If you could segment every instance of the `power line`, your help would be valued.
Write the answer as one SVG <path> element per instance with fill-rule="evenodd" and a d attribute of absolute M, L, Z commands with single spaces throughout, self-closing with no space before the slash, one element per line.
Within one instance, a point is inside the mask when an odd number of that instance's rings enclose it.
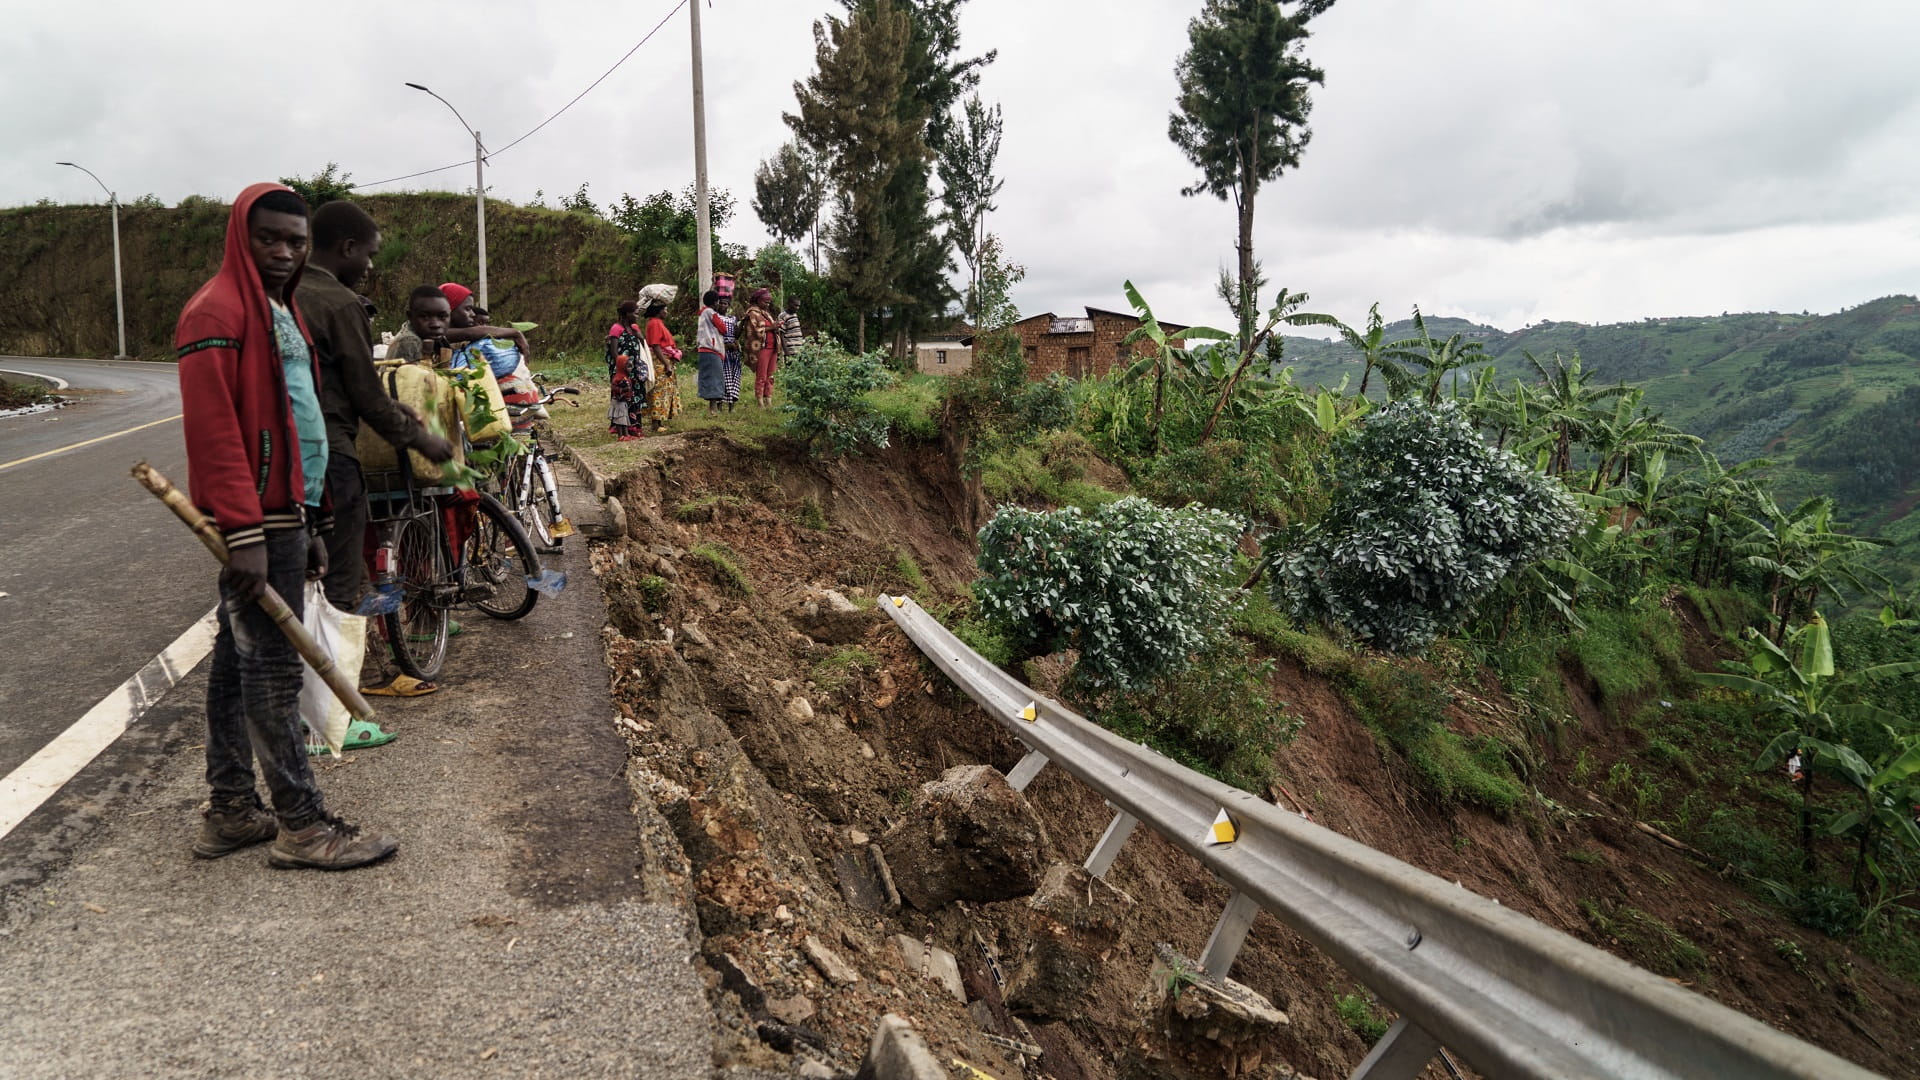
<path fill-rule="evenodd" d="M 653 37 L 681 8 L 685 7 L 688 0 L 679 0 L 671 10 L 634 46 L 603 74 L 561 108 L 523 135 L 497 150 L 492 155 L 503 153 L 540 130 L 564 113 L 612 74 Z"/>
<path fill-rule="evenodd" d="M 371 182 L 348 185 L 355 190 L 382 185 L 416 177 L 445 171 L 456 168 L 461 168 L 471 163 L 467 161 L 463 161 L 448 165 L 395 177 Z"/>
<path fill-rule="evenodd" d="M 486 154 L 486 160 L 505 152 L 539 131 L 563 114 L 609 77 L 665 26 L 690 0 L 680 0 L 657 24 L 605 72 L 559 109 L 528 131 L 499 149 Z M 357 190 L 464 167 L 469 163 L 462 161 L 443 166 L 367 183 L 350 185 Z"/>

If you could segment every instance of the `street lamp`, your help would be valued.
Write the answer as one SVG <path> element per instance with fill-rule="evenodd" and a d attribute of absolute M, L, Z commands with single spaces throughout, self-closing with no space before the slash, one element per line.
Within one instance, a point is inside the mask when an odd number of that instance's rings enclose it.
<path fill-rule="evenodd" d="M 114 257 L 114 273 L 118 330 L 118 352 L 116 359 L 129 360 L 125 325 L 120 246 L 117 212 L 117 196 L 91 171 L 75 163 L 62 161 L 55 164 L 76 168 L 90 176 L 109 196 L 111 211 Z"/>
<path fill-rule="evenodd" d="M 438 100 L 452 111 L 461 124 L 473 137 L 475 149 L 478 277 L 477 287 L 478 306 L 484 309 L 488 308 L 485 211 L 484 200 L 484 172 L 485 152 L 480 133 L 469 125 L 453 105 L 427 87 L 418 83 L 406 82 L 406 86 L 426 93 Z"/>

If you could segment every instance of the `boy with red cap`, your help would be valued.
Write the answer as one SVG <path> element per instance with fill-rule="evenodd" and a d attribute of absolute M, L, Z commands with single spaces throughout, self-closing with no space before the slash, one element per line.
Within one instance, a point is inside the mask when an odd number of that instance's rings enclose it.
<path fill-rule="evenodd" d="M 197 858 L 216 858 L 271 839 L 269 866 L 345 869 L 384 859 L 398 849 L 394 839 L 364 832 L 327 812 L 308 763 L 298 706 L 303 677 L 301 658 L 255 601 L 270 584 L 300 618 L 304 582 L 325 576 L 324 509 L 328 443 L 311 338 L 292 301 L 310 246 L 308 208 L 292 190 L 275 183 L 248 187 L 232 206 L 220 271 L 191 298 L 180 316 L 176 334 L 191 497 L 221 529 L 231 556 L 219 579 L 218 627 L 208 685 L 206 757 L 211 799 L 193 850 Z M 259 802 L 252 762 L 257 757 L 274 807 L 270 815 Z"/>

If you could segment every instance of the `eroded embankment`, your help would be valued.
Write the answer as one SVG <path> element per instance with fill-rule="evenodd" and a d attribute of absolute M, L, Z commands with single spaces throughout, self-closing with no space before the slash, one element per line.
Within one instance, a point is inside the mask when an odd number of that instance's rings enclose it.
<path fill-rule="evenodd" d="M 969 495 L 935 448 L 898 448 L 876 457 L 821 464 L 776 439 L 762 449 L 703 432 L 659 440 L 647 461 L 614 484 L 629 513 L 627 537 L 596 552 L 608 597 L 607 652 L 632 747 L 632 786 L 665 822 L 651 842 L 650 872 L 692 895 L 731 1061 L 781 1066 L 778 1054 L 797 1053 L 851 1072 L 880 1013 L 909 1015 L 944 1061 L 958 1057 L 1002 1078 L 1025 1074 L 1066 1077 L 1346 1074 L 1365 1053 L 1365 990 L 1299 937 L 1262 915 L 1233 973 L 1287 1015 L 1259 1018 L 1198 994 L 1166 995 L 1169 947 L 1190 957 L 1199 951 L 1228 892 L 1190 860 L 1141 829 L 1101 884 L 1076 871 L 1110 817 L 1101 800 L 1054 769 L 1044 770 L 1021 799 L 976 765 L 1008 771 L 1022 751 L 932 670 L 872 604 L 878 592 L 910 592 L 934 609 L 972 574 Z M 1920 1015 L 1920 993 L 1788 923 L 1632 825 L 1632 814 L 1572 782 L 1564 760 L 1537 778 L 1551 801 L 1507 818 L 1429 803 L 1327 679 L 1283 658 L 1274 689 L 1306 726 L 1279 758 L 1291 792 L 1324 824 L 1646 965 L 1716 998 L 1890 1075 L 1914 1075 L 1911 1016 Z M 1457 696 L 1460 724 L 1498 724 L 1510 707 L 1495 694 Z M 1583 740 L 1609 739 L 1606 716 L 1573 684 Z M 1699 953 L 1679 950 L 1652 927 L 1675 928 Z M 1802 941 L 1797 956 L 1772 944 Z"/>

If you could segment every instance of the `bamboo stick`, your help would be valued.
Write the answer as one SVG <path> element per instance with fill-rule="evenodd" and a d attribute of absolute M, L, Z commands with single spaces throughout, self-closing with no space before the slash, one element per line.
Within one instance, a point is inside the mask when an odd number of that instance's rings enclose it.
<path fill-rule="evenodd" d="M 284 599 L 269 585 L 258 599 L 258 604 L 272 619 L 302 657 L 321 677 L 354 718 L 364 721 L 372 721 L 374 709 L 294 615 Z M 181 519 L 224 566 L 228 560 L 228 551 L 224 538 L 215 524 L 203 514 L 162 474 L 143 461 L 133 467 L 132 475 Z"/>

